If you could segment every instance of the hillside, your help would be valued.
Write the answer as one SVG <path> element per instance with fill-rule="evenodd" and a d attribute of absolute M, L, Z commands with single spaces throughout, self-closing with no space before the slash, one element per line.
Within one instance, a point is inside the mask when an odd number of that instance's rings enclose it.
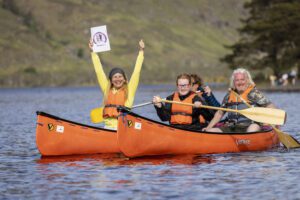
<path fill-rule="evenodd" d="M 227 51 L 222 45 L 230 44 L 238 39 L 236 29 L 240 24 L 240 20 L 246 13 L 242 6 L 245 1 L 237 0 L 189 0 L 185 1 L 179 0 L 149 0 L 145 1 L 133 0 L 125 1 L 114 0 L 0 0 L 0 58 L 0 87 L 67 86 L 94 85 L 97 81 L 91 61 L 88 45 L 90 34 L 90 27 L 102 25 L 107 25 L 112 51 L 100 54 L 106 73 L 114 66 L 122 66 L 129 75 L 132 71 L 138 49 L 138 39 L 143 38 L 146 44 L 145 61 L 143 67 L 141 83 L 171 83 L 179 72 L 198 72 L 208 81 L 222 82 L 227 79 L 229 71 L 219 60 Z"/>

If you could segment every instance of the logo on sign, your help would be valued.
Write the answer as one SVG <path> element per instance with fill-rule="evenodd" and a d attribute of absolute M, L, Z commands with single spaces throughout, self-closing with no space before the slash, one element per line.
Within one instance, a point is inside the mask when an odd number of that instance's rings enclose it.
<path fill-rule="evenodd" d="M 93 39 L 94 44 L 98 45 L 99 46 L 103 46 L 105 45 L 107 41 L 107 37 L 104 33 L 100 32 L 98 32 L 94 34 Z"/>

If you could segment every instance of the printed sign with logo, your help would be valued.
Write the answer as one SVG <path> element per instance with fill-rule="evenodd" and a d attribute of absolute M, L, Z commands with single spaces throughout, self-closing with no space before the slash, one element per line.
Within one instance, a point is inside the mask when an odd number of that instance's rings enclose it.
<path fill-rule="evenodd" d="M 91 37 L 93 44 L 93 52 L 99 52 L 110 51 L 110 45 L 108 36 L 107 32 L 106 25 L 102 26 L 94 27 L 91 28 Z"/>

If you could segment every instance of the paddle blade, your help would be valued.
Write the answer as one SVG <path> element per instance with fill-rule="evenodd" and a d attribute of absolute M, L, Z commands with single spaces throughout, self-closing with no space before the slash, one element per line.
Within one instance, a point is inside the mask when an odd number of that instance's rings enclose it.
<path fill-rule="evenodd" d="M 285 123 L 286 119 L 286 112 L 283 110 L 271 108 L 259 107 L 252 107 L 242 110 L 240 110 L 239 113 L 252 120 L 258 122 L 276 125 L 282 125 Z"/>
<path fill-rule="evenodd" d="M 91 110 L 90 114 L 91 122 L 94 123 L 101 123 L 103 120 L 103 107 L 99 107 L 101 108 L 96 108 L 92 110 Z"/>
<path fill-rule="evenodd" d="M 283 131 L 280 130 L 273 126 L 272 126 L 274 130 L 278 135 L 280 142 L 287 148 L 300 148 L 300 143 L 294 138 L 288 134 L 283 132 Z"/>

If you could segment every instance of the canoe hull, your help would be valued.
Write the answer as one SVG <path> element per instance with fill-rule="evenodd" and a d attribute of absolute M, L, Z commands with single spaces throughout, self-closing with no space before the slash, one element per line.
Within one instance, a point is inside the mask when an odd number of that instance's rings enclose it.
<path fill-rule="evenodd" d="M 123 113 L 121 117 L 119 117 L 118 124 L 118 141 L 119 147 L 122 153 L 129 157 L 135 157 L 155 155 L 174 154 L 206 154 L 223 153 L 267 150 L 279 145 L 279 141 L 277 135 L 271 130 L 262 132 L 241 134 L 219 133 L 213 133 L 193 131 L 189 131 L 175 128 L 168 125 L 153 121 L 137 115 L 133 113 Z"/>
<path fill-rule="evenodd" d="M 74 155 L 79 154 L 85 154 L 108 153 L 115 153 L 120 152 L 118 147 L 117 138 L 117 132 L 115 131 L 99 128 L 85 125 L 67 120 L 59 118 L 55 116 L 45 113 L 41 112 L 37 112 L 36 141 L 37 147 L 42 156 Z"/>

